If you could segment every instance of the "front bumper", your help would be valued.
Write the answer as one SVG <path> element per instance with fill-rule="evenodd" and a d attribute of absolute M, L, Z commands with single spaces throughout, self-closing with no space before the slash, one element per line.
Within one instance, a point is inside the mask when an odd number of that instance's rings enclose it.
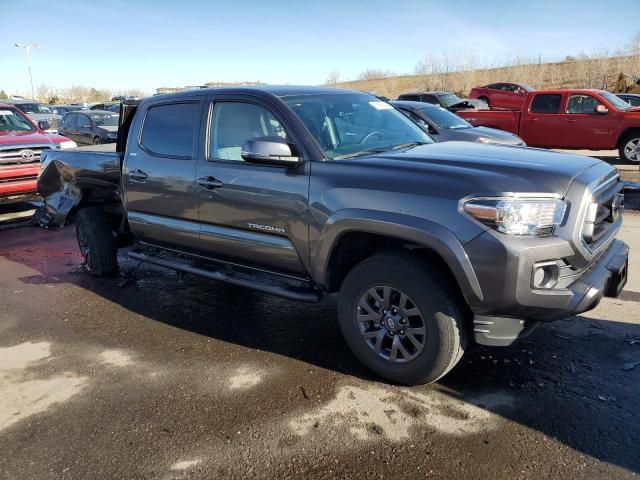
<path fill-rule="evenodd" d="M 540 321 L 551 321 L 576 315 L 595 308 L 604 296 L 616 297 L 626 284 L 628 264 L 628 246 L 620 240 L 614 239 L 595 261 L 574 273 L 570 269 L 554 288 L 534 288 L 532 284 L 532 273 L 537 265 L 556 259 L 571 258 L 575 253 L 568 241 L 557 237 L 541 238 L 511 238 L 488 231 L 465 246 L 483 291 L 483 301 L 470 305 L 474 315 L 474 334 L 478 343 L 486 345 L 508 345 L 516 339 L 525 335 Z"/>

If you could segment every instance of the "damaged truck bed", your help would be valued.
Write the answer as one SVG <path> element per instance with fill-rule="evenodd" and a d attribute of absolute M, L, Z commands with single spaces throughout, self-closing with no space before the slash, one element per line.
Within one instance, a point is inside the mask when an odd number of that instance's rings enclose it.
<path fill-rule="evenodd" d="M 97 204 L 109 203 L 120 198 L 121 190 L 121 169 L 122 153 L 116 152 L 114 143 L 104 145 L 72 149 L 64 151 L 51 151 L 43 153 L 41 165 L 41 171 L 38 183 L 38 191 L 44 200 L 43 210 L 38 221 L 43 226 L 63 226 L 73 210 L 78 208 L 81 202 L 89 202 Z"/>

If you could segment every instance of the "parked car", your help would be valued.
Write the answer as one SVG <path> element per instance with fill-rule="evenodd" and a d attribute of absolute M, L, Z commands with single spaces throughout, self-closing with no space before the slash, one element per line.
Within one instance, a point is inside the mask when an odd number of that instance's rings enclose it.
<path fill-rule="evenodd" d="M 488 106 L 483 102 L 476 100 L 462 99 L 450 92 L 416 92 L 414 93 L 407 93 L 399 95 L 397 100 L 402 101 L 409 101 L 422 102 L 440 106 L 450 111 L 454 112 L 465 109 L 488 109 Z"/>
<path fill-rule="evenodd" d="M 419 102 L 397 101 L 389 102 L 428 132 L 436 142 L 453 141 L 469 141 L 487 144 L 501 144 L 517 146 L 526 146 L 525 142 L 517 136 L 511 133 L 485 127 L 475 127 L 457 115 L 439 106 Z"/>
<path fill-rule="evenodd" d="M 82 150 L 44 154 L 38 188 L 46 203 L 42 223 L 53 227 L 74 219 L 85 271 L 96 276 L 115 274 L 118 268 L 117 249 L 130 246 L 130 258 L 300 301 L 318 301 L 323 294 L 338 292 L 338 319 L 345 338 L 357 358 L 382 377 L 405 384 L 431 382 L 446 374 L 460 359 L 469 340 L 486 345 L 509 345 L 541 322 L 568 317 L 594 308 L 603 296 L 617 296 L 626 283 L 628 247 L 615 237 L 622 223 L 622 184 L 614 167 L 595 158 L 539 150 L 456 142 L 435 143 L 425 132 L 389 104 L 365 93 L 321 87 L 261 86 L 188 91 L 147 98 L 136 107 L 124 105 L 116 152 Z"/>
<path fill-rule="evenodd" d="M 103 110 L 112 112 L 117 113 L 119 113 L 120 109 L 120 103 L 100 103 L 93 105 L 88 109 L 91 110 Z"/>
<path fill-rule="evenodd" d="M 20 98 L 13 98 L 8 100 L 3 100 L 4 103 L 12 104 L 36 122 L 43 121 L 48 122 L 49 126 L 46 132 L 57 133 L 61 115 L 53 113 L 51 109 L 43 104 L 35 100 Z"/>
<path fill-rule="evenodd" d="M 6 103 L 0 103 L 0 204 L 32 198 L 36 195 L 36 186 L 37 178 L 40 168 L 40 156 L 43 151 L 75 147 L 75 143 L 60 135 L 45 133 L 48 126 L 45 120 L 35 123 L 14 105 Z"/>
<path fill-rule="evenodd" d="M 640 94 L 616 94 L 616 96 L 620 98 L 634 107 L 640 107 Z"/>
<path fill-rule="evenodd" d="M 513 83 L 495 83 L 485 86 L 472 88 L 469 95 L 470 98 L 480 100 L 486 103 L 492 108 L 503 108 L 516 110 L 520 109 L 528 93 L 534 90 L 529 85 Z"/>
<path fill-rule="evenodd" d="M 85 109 L 87 108 L 80 107 L 76 105 L 49 105 L 49 109 L 55 114 L 62 116 L 67 113 L 73 111 L 87 110 Z"/>
<path fill-rule="evenodd" d="M 484 111 L 462 111 L 457 113 L 473 125 L 491 127 L 517 134 L 530 146 L 553 148 L 602 150 L 618 149 L 621 158 L 631 162 L 640 162 L 636 152 L 640 139 L 640 108 L 631 106 L 613 94 L 602 90 L 572 89 L 531 91 L 526 98 L 521 111 L 494 110 Z"/>
<path fill-rule="evenodd" d="M 60 126 L 60 133 L 66 136 L 80 144 L 92 144 L 96 145 L 108 143 L 113 143 L 117 140 L 118 122 L 119 115 L 110 111 L 98 110 L 89 110 L 85 111 L 78 111 L 65 114 Z"/>

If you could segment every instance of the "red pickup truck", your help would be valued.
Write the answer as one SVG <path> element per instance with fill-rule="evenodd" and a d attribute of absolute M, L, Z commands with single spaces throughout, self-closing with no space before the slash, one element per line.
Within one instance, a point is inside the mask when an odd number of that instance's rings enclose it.
<path fill-rule="evenodd" d="M 498 110 L 470 110 L 455 112 L 474 126 L 491 127 L 511 132 L 521 137 L 529 146 L 551 148 L 602 150 L 619 149 L 620 157 L 630 162 L 640 162 L 638 148 L 640 141 L 640 108 L 631 106 L 611 93 L 600 90 L 579 89 L 533 91 L 528 93 L 520 111 Z"/>
<path fill-rule="evenodd" d="M 36 195 L 36 188 L 37 178 L 40 168 L 40 155 L 43 150 L 75 147 L 76 143 L 63 136 L 43 132 L 49 127 L 48 122 L 42 121 L 37 124 L 12 105 L 0 102 L 0 204 L 27 199 Z"/>

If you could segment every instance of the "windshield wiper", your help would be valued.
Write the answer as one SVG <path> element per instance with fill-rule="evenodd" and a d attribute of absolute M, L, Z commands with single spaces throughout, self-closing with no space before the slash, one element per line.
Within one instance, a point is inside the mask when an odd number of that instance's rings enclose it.
<path fill-rule="evenodd" d="M 388 149 L 368 149 L 366 150 L 359 151 L 352 153 L 333 157 L 333 160 L 336 160 L 352 158 L 369 155 L 378 153 L 382 153 L 386 151 L 388 151 Z"/>
<path fill-rule="evenodd" d="M 409 142 L 396 145 L 392 147 L 392 150 L 396 150 L 404 148 L 408 148 L 423 145 L 428 144 L 428 142 L 419 141 L 415 141 L 413 142 Z"/>

